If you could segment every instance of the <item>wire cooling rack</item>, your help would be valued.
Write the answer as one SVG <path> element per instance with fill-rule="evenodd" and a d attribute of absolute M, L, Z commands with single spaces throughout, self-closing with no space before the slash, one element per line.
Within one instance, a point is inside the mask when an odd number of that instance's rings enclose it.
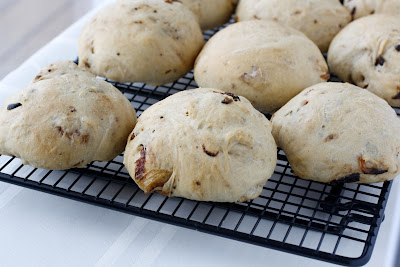
<path fill-rule="evenodd" d="M 283 150 L 278 150 L 278 162 L 274 173 L 264 187 L 260 197 L 244 203 L 222 203 L 200 202 L 175 197 L 171 198 L 162 196 L 157 193 L 146 195 L 137 187 L 123 166 L 123 154 L 108 162 L 93 162 L 82 169 L 72 169 L 65 171 L 52 171 L 24 166 L 18 158 L 0 155 L 0 180 L 49 193 L 129 213 L 234 239 L 338 264 L 356 266 L 361 266 L 370 259 L 380 225 L 384 217 L 384 211 L 391 185 L 389 182 L 370 185 L 356 184 L 334 185 L 304 180 L 294 176 Z M 141 83 L 125 84 L 111 82 L 129 99 L 139 115 L 151 105 L 176 92 L 197 87 L 193 77 L 193 72 L 189 72 L 186 76 L 173 83 L 162 86 L 152 86 Z M 216 31 L 208 31 L 204 33 L 205 39 L 209 39 Z"/>

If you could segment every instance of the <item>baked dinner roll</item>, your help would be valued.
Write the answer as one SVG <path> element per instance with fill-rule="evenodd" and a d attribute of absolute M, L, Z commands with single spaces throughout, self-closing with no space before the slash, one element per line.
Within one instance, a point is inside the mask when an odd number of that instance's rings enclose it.
<path fill-rule="evenodd" d="M 153 105 L 143 112 L 129 138 L 124 157 L 124 164 L 139 187 L 146 193 L 155 191 L 167 196 L 177 196 L 200 201 L 232 202 L 239 201 L 246 201 L 258 197 L 262 191 L 264 185 L 273 173 L 277 160 L 276 144 L 271 134 L 271 125 L 264 115 L 255 110 L 246 98 L 217 90 L 204 88 L 183 91 L 173 95 Z"/>
<path fill-rule="evenodd" d="M 179 0 L 178 2 L 182 3 L 186 7 L 195 14 L 202 29 L 203 30 L 211 29 L 218 27 L 222 25 L 228 21 L 237 3 L 237 0 Z M 134 0 L 118 0 L 119 2 L 130 1 L 136 1 Z M 171 0 L 168 2 L 172 2 L 175 0 Z M 158 0 L 163 1 L 165 0 Z"/>
<path fill-rule="evenodd" d="M 399 174 L 400 168 L 400 120 L 393 109 L 383 100 L 366 90 L 361 89 L 353 85 L 341 83 L 323 83 L 307 88 L 276 112 L 272 119 L 273 129 L 273 134 L 278 146 L 283 149 L 295 174 L 302 178 L 321 182 L 348 183 L 375 183 L 393 179 Z"/>
<path fill-rule="evenodd" d="M 261 20 L 272 20 L 292 27 L 302 32 L 318 46 L 322 52 L 326 52 L 332 39 L 351 19 L 350 13 L 344 8 L 338 0 L 241 0 L 236 11 L 236 19 L 239 21 L 252 20 L 256 19 Z"/>
<path fill-rule="evenodd" d="M 289 27 L 270 21 L 247 21 L 233 24 L 215 34 L 207 43 L 196 60 L 194 71 L 195 80 L 200 87 L 215 88 L 245 96 L 258 111 L 271 112 L 279 108 L 302 90 L 314 84 L 326 81 L 329 77 L 327 65 L 320 51 L 313 42 L 300 32 Z"/>
<path fill-rule="evenodd" d="M 372 14 L 384 13 L 385 14 L 400 15 L 400 0 L 344 0 L 344 5 L 348 10 L 351 13 L 352 19 L 358 19 L 358 18 Z"/>
<path fill-rule="evenodd" d="M 42 69 L 33 81 L 24 89 L 8 98 L 0 110 L 0 154 L 15 156 L 21 159 L 22 163 L 39 168 L 58 170 L 84 166 L 92 161 L 109 161 L 121 153 L 124 149 L 129 134 L 135 126 L 136 120 L 135 110 L 123 94 L 107 82 L 98 79 L 92 74 L 80 68 L 73 62 L 67 61 L 52 64 Z"/>
<path fill-rule="evenodd" d="M 108 6 L 95 15 L 84 27 L 80 35 L 78 44 L 79 66 L 84 68 L 97 75 L 119 82 L 144 82 L 154 85 L 160 85 L 174 81 L 183 76 L 192 68 L 195 59 L 204 44 L 202 33 L 195 16 L 178 1 L 142 0 L 135 1 L 121 1 L 114 5 Z"/>
<path fill-rule="evenodd" d="M 233 11 L 237 3 L 237 0 L 180 0 L 182 4 L 188 7 L 198 18 L 201 28 L 204 30 L 215 28 L 220 26 L 227 22 L 230 18 Z"/>
<path fill-rule="evenodd" d="M 328 63 L 332 72 L 336 74 L 344 81 L 349 82 L 366 89 L 384 99 L 391 105 L 400 108 L 400 17 L 385 15 L 371 15 L 352 22 L 335 37 L 328 52 Z"/>

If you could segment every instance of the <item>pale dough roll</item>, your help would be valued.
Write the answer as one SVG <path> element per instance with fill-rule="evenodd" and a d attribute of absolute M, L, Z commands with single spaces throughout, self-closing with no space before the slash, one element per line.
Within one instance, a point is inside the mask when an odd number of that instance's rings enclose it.
<path fill-rule="evenodd" d="M 328 63 L 331 71 L 344 81 L 349 82 L 366 89 L 384 99 L 391 105 L 396 107 L 400 107 L 400 17 L 385 15 L 381 14 L 368 16 L 354 21 L 344 28 L 333 40 L 328 53 Z"/>
<path fill-rule="evenodd" d="M 230 18 L 235 7 L 237 3 L 237 0 L 180 0 L 182 4 L 188 7 L 198 18 L 201 28 L 204 30 L 215 28 L 220 26 L 227 22 Z"/>
<path fill-rule="evenodd" d="M 123 1 L 106 7 L 93 17 L 84 27 L 79 37 L 78 46 L 79 66 L 84 68 L 97 75 L 119 82 L 143 82 L 155 85 L 160 85 L 175 81 L 186 74 L 193 66 L 193 62 L 203 46 L 204 41 L 200 27 L 193 13 L 186 8 L 180 3 L 175 1 L 145 0 Z"/>
<path fill-rule="evenodd" d="M 180 2 L 191 11 L 194 13 L 202 29 L 202 30 L 206 30 L 215 28 L 220 26 L 227 22 L 230 18 L 235 7 L 237 3 L 237 0 L 169 0 L 169 2 Z M 136 1 L 134 0 L 118 0 L 119 2 L 130 1 Z M 158 0 L 163 1 L 165 0 Z"/>
<path fill-rule="evenodd" d="M 262 21 L 253 20 L 233 24 L 215 34 L 207 43 L 196 60 L 194 71 L 195 80 L 200 87 L 215 88 L 245 96 L 253 105 L 258 110 L 266 112 L 272 112 L 279 108 L 302 90 L 314 84 L 326 81 L 329 77 L 327 64 L 320 51 L 313 42 L 300 32 L 287 26 L 284 26 L 272 21 Z"/>
<path fill-rule="evenodd" d="M 390 180 L 396 177 L 400 171 L 400 120 L 393 109 L 383 100 L 366 90 L 361 89 L 353 85 L 341 83 L 322 83 L 306 89 L 277 111 L 272 119 L 273 129 L 273 134 L 278 146 L 283 149 L 295 174 L 302 178 L 321 182 L 352 183 L 376 183 Z"/>
<path fill-rule="evenodd" d="M 135 181 L 146 194 L 155 191 L 167 196 L 177 196 L 202 201 L 232 202 L 249 200 L 258 197 L 262 191 L 264 185 L 273 173 L 277 159 L 276 145 L 271 133 L 271 125 L 264 115 L 255 110 L 246 98 L 214 89 L 196 89 L 179 92 L 153 105 L 143 112 L 129 138 L 124 157 L 124 164 Z"/>
<path fill-rule="evenodd" d="M 344 5 L 348 10 L 351 13 L 352 19 L 357 19 L 361 17 L 373 14 L 381 14 L 379 13 L 394 15 L 400 15 L 400 0 L 344 0 Z"/>
<path fill-rule="evenodd" d="M 24 89 L 8 98 L 0 110 L 0 154 L 15 156 L 21 159 L 23 164 L 27 164 L 37 168 L 52 169 L 67 169 L 77 167 L 83 167 L 93 161 L 108 161 L 122 153 L 126 144 L 127 137 L 134 127 L 136 122 L 136 114 L 134 108 L 122 93 L 110 84 L 97 78 L 92 74 L 80 68 L 74 62 L 57 62 L 42 69 L 33 81 Z"/>
<path fill-rule="evenodd" d="M 253 20 L 272 20 L 292 27 L 302 32 L 318 46 L 322 52 L 326 52 L 332 39 L 351 19 L 349 12 L 342 6 L 338 0 L 241 0 L 236 11 L 236 17 L 238 21 Z"/>

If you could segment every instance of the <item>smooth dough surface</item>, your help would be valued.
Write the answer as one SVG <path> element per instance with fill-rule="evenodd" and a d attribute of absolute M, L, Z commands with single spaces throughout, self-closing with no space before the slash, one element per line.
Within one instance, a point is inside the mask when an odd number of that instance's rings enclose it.
<path fill-rule="evenodd" d="M 273 129 L 273 134 L 278 146 L 284 150 L 295 174 L 302 178 L 322 182 L 346 182 L 375 183 L 393 179 L 399 174 L 400 168 L 400 120 L 393 109 L 383 100 L 371 93 L 350 84 L 336 83 L 324 83 L 309 87 L 290 101 L 277 112 L 272 119 Z"/>
<path fill-rule="evenodd" d="M 352 19 L 358 19 L 358 18 L 373 14 L 377 14 L 381 13 L 385 14 L 398 15 L 400 14 L 400 0 L 344 0 L 344 5 L 348 10 L 351 14 Z"/>
<path fill-rule="evenodd" d="M 260 111 L 271 112 L 279 108 L 302 90 L 314 84 L 326 81 L 329 77 L 327 65 L 318 47 L 302 33 L 287 26 L 284 26 L 272 21 L 262 21 L 253 20 L 233 24 L 215 34 L 206 44 L 196 60 L 194 71 L 195 80 L 200 87 L 211 88 L 216 88 L 243 96 L 250 100 L 254 107 Z"/>
<path fill-rule="evenodd" d="M 94 160 L 103 161 L 111 160 L 122 152 L 126 144 L 127 137 L 134 127 L 136 122 L 136 114 L 134 108 L 121 92 L 107 82 L 98 79 L 92 74 L 80 68 L 74 62 L 66 61 L 52 64 L 42 69 L 33 81 L 25 88 L 16 94 L 9 97 L 0 110 L 0 154 L 15 156 L 21 159 L 23 163 L 34 167 L 48 169 L 67 169 L 77 167 L 83 167 Z"/>
<path fill-rule="evenodd" d="M 84 27 L 79 37 L 78 46 L 79 66 L 84 68 L 97 75 L 119 82 L 143 82 L 155 85 L 165 84 L 176 80 L 185 75 L 192 67 L 194 61 L 204 44 L 204 41 L 200 27 L 194 14 L 177 1 L 143 0 L 135 1 L 121 1 L 116 4 L 108 6 L 95 15 Z"/>
<path fill-rule="evenodd" d="M 265 116 L 253 108 L 248 100 L 241 96 L 237 96 L 214 89 L 204 89 L 184 90 L 153 105 L 143 112 L 128 140 L 124 158 L 124 164 L 135 181 L 145 193 L 156 191 L 164 195 L 182 197 L 202 201 L 230 202 L 245 201 L 258 197 L 262 191 L 263 186 L 273 173 L 277 159 L 276 145 L 271 133 L 271 124 Z"/>
<path fill-rule="evenodd" d="M 227 22 L 230 18 L 235 7 L 237 3 L 237 0 L 181 0 L 177 1 L 181 3 L 186 7 L 195 14 L 200 25 L 202 30 L 206 30 L 215 28 L 220 26 Z M 118 0 L 119 2 L 130 1 L 134 1 L 132 0 Z M 158 0 L 163 1 L 165 0 Z M 170 1 L 176 1 L 172 0 Z"/>
<path fill-rule="evenodd" d="M 333 40 L 328 53 L 328 63 L 331 71 L 344 81 L 352 83 L 368 90 L 387 101 L 391 106 L 400 107 L 400 17 L 385 15 L 371 15 L 354 21 L 344 28 Z"/>
<path fill-rule="evenodd" d="M 292 27 L 302 32 L 318 46 L 322 52 L 326 52 L 332 39 L 351 19 L 350 13 L 342 6 L 338 0 L 241 0 L 236 11 L 236 18 L 238 21 L 253 20 L 272 20 Z"/>
<path fill-rule="evenodd" d="M 212 29 L 220 26 L 227 22 L 230 18 L 235 7 L 237 3 L 237 0 L 180 0 L 182 4 L 188 7 L 198 18 L 202 30 Z"/>

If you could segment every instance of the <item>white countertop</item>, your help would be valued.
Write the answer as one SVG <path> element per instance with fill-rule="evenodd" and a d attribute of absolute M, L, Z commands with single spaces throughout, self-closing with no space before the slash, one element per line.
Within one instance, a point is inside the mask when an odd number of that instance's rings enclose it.
<path fill-rule="evenodd" d="M 0 257 L 0 266 L 142 266 L 337 266 L 331 264 L 270 249 L 178 227 L 55 196 L 0 182 L 0 238 L 1 242 Z M 101 6 L 100 5 L 40 50 L 19 67 L 4 78 L 0 83 L 0 104 L 4 101 L 5 97 L 17 91 L 31 81 L 41 67 L 58 60 L 74 60 L 77 55 L 77 40 L 80 30 L 89 17 L 93 16 Z M 399 190 L 400 178 L 394 181 L 385 213 L 386 217 L 380 229 L 372 258 L 366 266 L 392 267 L 400 264 L 395 262 L 398 250 L 400 212 L 400 201 Z"/>

